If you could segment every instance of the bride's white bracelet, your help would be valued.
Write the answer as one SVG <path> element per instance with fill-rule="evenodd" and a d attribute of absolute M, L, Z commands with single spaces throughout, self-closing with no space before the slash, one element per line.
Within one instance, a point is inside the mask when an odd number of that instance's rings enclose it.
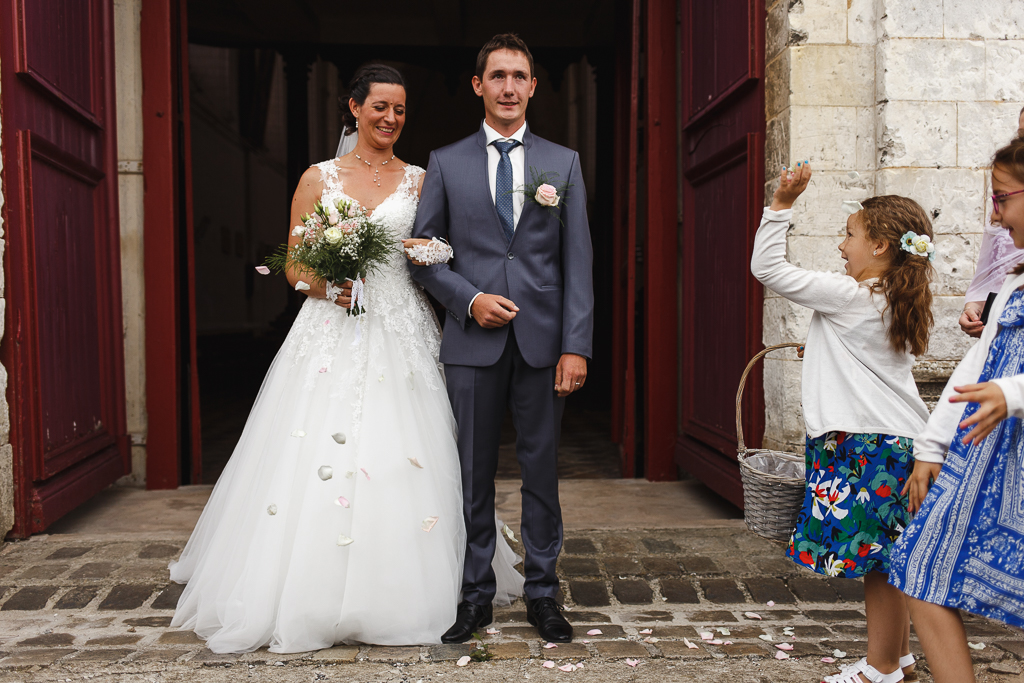
<path fill-rule="evenodd" d="M 337 299 L 342 293 L 343 289 L 335 286 L 332 282 L 328 281 L 326 282 L 325 297 L 329 302 L 335 303 Z"/>
<path fill-rule="evenodd" d="M 433 265 L 446 263 L 453 258 L 454 254 L 452 247 L 445 242 L 435 237 L 425 244 L 420 244 L 404 249 L 410 258 L 425 265 Z"/>

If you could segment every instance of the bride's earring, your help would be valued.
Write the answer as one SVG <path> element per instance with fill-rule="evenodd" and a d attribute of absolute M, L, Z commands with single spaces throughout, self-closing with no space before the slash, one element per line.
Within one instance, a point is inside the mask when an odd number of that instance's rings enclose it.
<path fill-rule="evenodd" d="M 873 251 L 873 256 L 877 256 L 878 255 L 878 251 L 876 250 Z"/>
<path fill-rule="evenodd" d="M 359 124 L 358 119 L 356 119 L 355 122 L 355 127 L 358 131 Z"/>

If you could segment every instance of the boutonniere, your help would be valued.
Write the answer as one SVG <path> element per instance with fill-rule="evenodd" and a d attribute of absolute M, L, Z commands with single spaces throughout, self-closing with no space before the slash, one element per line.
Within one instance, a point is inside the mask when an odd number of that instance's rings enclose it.
<path fill-rule="evenodd" d="M 524 194 L 526 201 L 532 202 L 544 208 L 561 220 L 560 213 L 560 208 L 566 197 L 566 192 L 572 185 L 558 181 L 558 172 L 544 171 L 531 167 L 530 172 L 532 181 L 516 191 Z"/>

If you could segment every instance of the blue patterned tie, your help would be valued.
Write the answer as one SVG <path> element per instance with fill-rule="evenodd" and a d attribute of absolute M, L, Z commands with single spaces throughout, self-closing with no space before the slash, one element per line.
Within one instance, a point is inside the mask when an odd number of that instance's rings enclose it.
<path fill-rule="evenodd" d="M 495 191 L 495 203 L 498 215 L 501 221 L 507 243 L 511 242 L 514 235 L 513 186 L 512 164 L 508 153 L 521 143 L 510 139 L 509 141 L 496 141 L 492 143 L 501 155 L 497 168 Z"/>

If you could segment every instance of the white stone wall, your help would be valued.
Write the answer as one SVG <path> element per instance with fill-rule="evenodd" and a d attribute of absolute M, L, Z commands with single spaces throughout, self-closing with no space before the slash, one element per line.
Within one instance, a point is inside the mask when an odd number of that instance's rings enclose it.
<path fill-rule="evenodd" d="M 3 539 L 14 524 L 14 504 L 13 451 L 10 441 L 10 423 L 7 397 L 8 377 L 6 369 L 0 364 L 0 545 L 4 544 Z M 0 266 L 0 339 L 3 335 L 4 329 L 6 300 L 4 294 L 5 271 Z M 1 264 L 5 245 L 2 218 L 2 211 L 4 203 L 3 188 L 0 183 L 0 262 Z M 0 148 L 0 173 L 3 169 L 2 147 Z M 0 114 L 0 127 L 2 127 L 2 114 Z"/>
<path fill-rule="evenodd" d="M 992 153 L 1015 133 L 1024 91 L 1020 68 L 1024 54 L 1024 4 L 1018 0 L 916 0 L 778 0 L 769 4 L 766 45 L 766 202 L 770 200 L 780 168 L 808 159 L 816 174 L 809 189 L 796 205 L 789 241 L 789 258 L 802 267 L 843 272 L 837 248 L 845 223 L 839 202 L 882 194 L 902 194 L 915 199 L 932 215 L 938 249 L 934 329 L 928 354 L 920 359 L 915 372 L 925 392 L 936 389 L 971 345 L 957 324 L 965 290 L 974 272 L 986 209 L 986 164 Z M 785 350 L 765 362 L 766 445 L 800 451 L 803 447 L 803 420 L 799 405 L 800 363 Z M 764 344 L 803 340 L 811 314 L 765 290 Z"/>
<path fill-rule="evenodd" d="M 145 481 L 147 425 L 145 371 L 145 290 L 143 241 L 144 207 L 142 88 L 140 26 L 141 0 L 114 0 L 115 64 L 121 269 L 127 426 L 132 445 L 132 471 L 120 483 L 142 485 Z"/>

